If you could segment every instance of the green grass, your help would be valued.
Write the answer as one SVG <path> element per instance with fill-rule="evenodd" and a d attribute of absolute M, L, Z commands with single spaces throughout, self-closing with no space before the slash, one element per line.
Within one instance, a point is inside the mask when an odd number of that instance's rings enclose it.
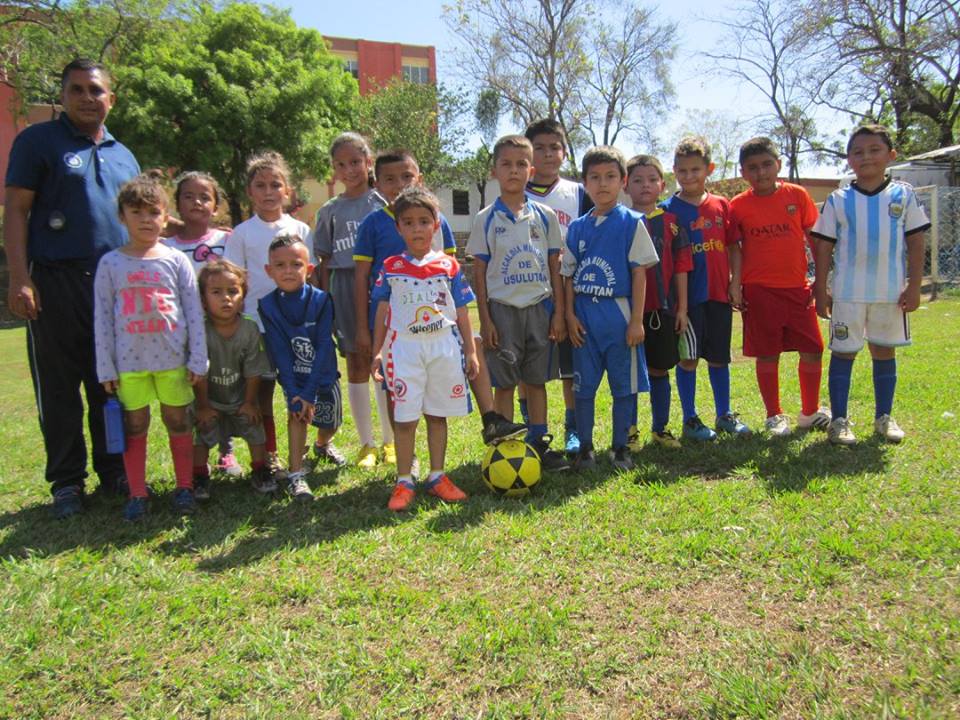
<path fill-rule="evenodd" d="M 123 524 L 120 501 L 94 500 L 84 518 L 58 523 L 51 519 L 21 330 L 0 331 L 0 431 L 5 443 L 0 502 L 0 716 L 14 718 L 340 718 L 952 718 L 960 716 L 960 447 L 957 360 L 960 350 L 960 298 L 930 304 L 914 316 L 914 346 L 901 352 L 896 416 L 909 435 L 902 447 L 885 446 L 869 438 L 872 392 L 868 358 L 857 362 L 850 411 L 863 442 L 852 449 L 829 447 L 820 433 L 777 441 L 756 438 L 672 451 L 647 446 L 634 473 L 616 475 L 603 462 L 598 472 L 547 477 L 527 500 L 494 498 L 481 484 L 477 417 L 451 422 L 450 473 L 472 496 L 465 506 L 450 507 L 422 498 L 413 513 L 396 518 L 385 509 L 390 487 L 384 475 L 351 470 L 310 476 L 319 498 L 310 508 L 254 496 L 244 481 L 214 483 L 214 500 L 192 518 L 180 519 L 169 508 L 172 470 L 164 434 L 152 429 L 149 478 L 161 493 L 146 523 Z M 734 406 L 755 426 L 763 415 L 750 362 L 737 360 L 732 370 Z M 797 412 L 795 358 L 781 367 L 785 412 Z M 609 397 L 600 399 L 598 440 L 609 440 Z M 560 427 L 558 387 L 551 388 L 551 427 Z M 348 418 L 340 443 L 354 451 L 357 438 Z M 701 373 L 700 406 L 712 408 L 706 373 Z"/>

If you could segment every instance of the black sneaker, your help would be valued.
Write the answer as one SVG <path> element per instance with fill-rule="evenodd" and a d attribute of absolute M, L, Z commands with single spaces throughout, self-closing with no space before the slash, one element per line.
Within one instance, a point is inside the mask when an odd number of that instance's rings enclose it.
<path fill-rule="evenodd" d="M 596 468 L 596 462 L 595 453 L 592 445 L 581 444 L 573 465 L 574 469 L 578 472 L 586 470 L 592 470 Z"/>
<path fill-rule="evenodd" d="M 56 519 L 64 519 L 82 513 L 84 509 L 83 504 L 83 489 L 79 486 L 75 485 L 71 485 L 60 488 L 54 492 L 52 511 Z"/>
<path fill-rule="evenodd" d="M 182 487 L 175 489 L 173 497 L 173 506 L 176 512 L 181 515 L 186 515 L 193 514 L 196 510 L 196 503 L 193 489 Z"/>
<path fill-rule="evenodd" d="M 193 475 L 194 498 L 199 501 L 205 501 L 210 499 L 210 479 L 209 475 Z"/>
<path fill-rule="evenodd" d="M 118 497 L 127 498 L 129 495 L 129 486 L 125 474 L 122 474 L 115 478 L 107 480 L 101 479 L 99 484 L 93 494 L 103 498 L 114 498 Z"/>
<path fill-rule="evenodd" d="M 609 456 L 613 465 L 617 470 L 626 471 L 632 470 L 635 465 L 626 446 L 613 448 L 609 452 Z"/>
<path fill-rule="evenodd" d="M 268 494 L 277 491 L 277 484 L 269 467 L 263 466 L 253 471 L 251 475 L 251 483 L 254 490 L 261 494 Z"/>
<path fill-rule="evenodd" d="M 513 423 L 498 413 L 494 413 L 491 421 L 485 424 L 482 433 L 482 440 L 485 445 L 490 445 L 521 436 L 527 430 L 527 425 L 523 424 Z"/>
<path fill-rule="evenodd" d="M 330 442 L 323 445 L 314 444 L 313 448 L 314 456 L 318 462 L 323 463 L 331 464 L 337 467 L 341 467 L 347 464 L 347 459 L 339 449 Z"/>
<path fill-rule="evenodd" d="M 303 502 L 314 501 L 314 496 L 308 484 L 305 479 L 306 471 L 300 471 L 287 474 L 287 491 L 295 500 Z"/>
<path fill-rule="evenodd" d="M 571 464 L 564 454 L 549 449 L 549 445 L 553 438 L 550 434 L 544 436 L 538 441 L 532 441 L 528 443 L 539 454 L 542 469 L 548 471 L 561 471 L 570 469 Z"/>

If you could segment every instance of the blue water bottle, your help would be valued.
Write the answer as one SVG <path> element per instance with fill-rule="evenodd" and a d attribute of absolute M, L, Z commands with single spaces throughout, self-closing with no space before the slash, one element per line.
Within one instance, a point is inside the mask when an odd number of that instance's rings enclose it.
<path fill-rule="evenodd" d="M 123 409 L 119 400 L 114 396 L 110 396 L 106 401 L 104 405 L 104 421 L 106 433 L 106 449 L 108 453 L 115 454 L 119 454 L 125 452 L 125 438 L 123 418 Z"/>

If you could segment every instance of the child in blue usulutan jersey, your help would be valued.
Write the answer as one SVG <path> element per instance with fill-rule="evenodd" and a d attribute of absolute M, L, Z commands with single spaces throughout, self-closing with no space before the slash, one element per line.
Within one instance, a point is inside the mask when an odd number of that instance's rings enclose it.
<path fill-rule="evenodd" d="M 567 252 L 563 254 L 561 273 L 565 278 L 565 295 L 568 333 L 574 348 L 574 387 L 580 448 L 576 461 L 578 470 L 594 467 L 593 435 L 595 396 L 605 370 L 613 399 L 613 437 L 611 459 L 618 470 L 634 467 L 627 450 L 628 431 L 639 392 L 648 392 L 649 386 L 643 347 L 644 334 L 643 311 L 646 283 L 645 269 L 659 260 L 640 214 L 626 208 L 617 201 L 626 181 L 626 163 L 622 153 L 611 147 L 595 147 L 584 155 L 582 166 L 586 189 L 595 205 L 592 211 L 571 223 L 566 240 Z"/>

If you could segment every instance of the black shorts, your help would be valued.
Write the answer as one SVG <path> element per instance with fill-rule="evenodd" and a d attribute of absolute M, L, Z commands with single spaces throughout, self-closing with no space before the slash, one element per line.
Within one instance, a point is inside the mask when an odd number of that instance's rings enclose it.
<path fill-rule="evenodd" d="M 646 360 L 648 368 L 665 371 L 674 368 L 680 360 L 678 345 L 678 336 L 675 330 L 675 317 L 663 311 L 652 311 L 644 315 L 644 328 L 645 332 L 644 347 Z"/>
<path fill-rule="evenodd" d="M 574 376 L 573 353 L 573 347 L 569 339 L 566 339 L 557 345 L 559 368 L 559 377 L 562 379 L 572 379 Z"/>
<path fill-rule="evenodd" d="M 691 307 L 688 312 L 689 326 L 685 338 L 689 352 L 689 359 L 701 359 L 718 364 L 729 364 L 731 360 L 732 308 L 730 304 L 716 301 L 708 301 Z"/>

